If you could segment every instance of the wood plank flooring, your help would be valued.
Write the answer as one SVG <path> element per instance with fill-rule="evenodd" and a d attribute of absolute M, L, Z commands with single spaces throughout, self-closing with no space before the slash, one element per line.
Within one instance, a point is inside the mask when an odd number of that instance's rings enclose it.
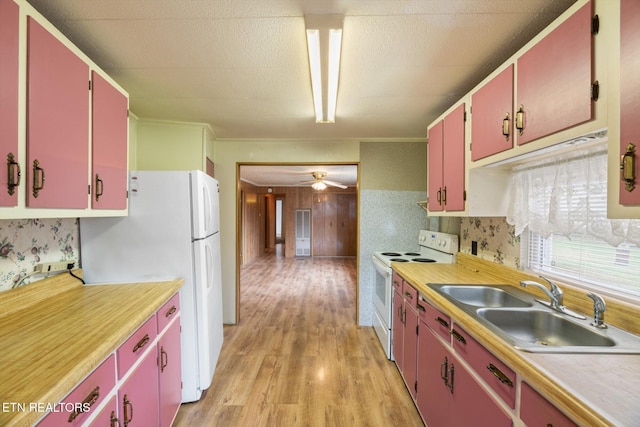
<path fill-rule="evenodd" d="M 241 322 L 237 325 L 225 326 L 225 339 L 213 382 L 200 401 L 182 405 L 174 426 L 423 426 L 422 422 L 394 363 L 387 360 L 372 327 L 357 327 L 355 316 L 356 258 L 283 258 L 277 252 L 255 260 L 241 271 Z"/>

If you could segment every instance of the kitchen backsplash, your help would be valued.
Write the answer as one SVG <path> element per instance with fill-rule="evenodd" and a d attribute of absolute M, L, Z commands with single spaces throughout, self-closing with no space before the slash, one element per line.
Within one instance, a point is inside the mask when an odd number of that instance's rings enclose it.
<path fill-rule="evenodd" d="M 515 268 L 520 268 L 520 237 L 515 235 L 514 227 L 510 225 L 506 222 L 506 218 L 500 217 L 488 217 L 484 218 L 474 217 L 461 218 L 460 231 L 460 252 L 472 254 L 472 241 L 477 242 L 477 256 L 483 259 Z"/>
<path fill-rule="evenodd" d="M 35 265 L 44 262 L 54 262 L 72 260 L 77 260 L 79 256 L 79 230 L 77 218 L 65 219 L 36 219 L 0 220 L 0 291 L 9 290 L 20 282 L 25 276 L 33 271 Z M 25 283 L 44 277 L 43 275 L 33 275 L 26 279 Z"/>

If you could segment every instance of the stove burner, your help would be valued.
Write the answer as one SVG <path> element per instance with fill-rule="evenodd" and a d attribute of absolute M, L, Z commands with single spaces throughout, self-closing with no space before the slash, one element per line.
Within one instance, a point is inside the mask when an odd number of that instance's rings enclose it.
<path fill-rule="evenodd" d="M 397 257 L 402 255 L 402 254 L 394 252 L 382 252 L 381 254 L 385 256 L 390 256 Z"/>
<path fill-rule="evenodd" d="M 404 255 L 409 256 L 418 256 L 422 255 L 420 253 L 412 252 L 408 252 L 404 253 Z"/>
<path fill-rule="evenodd" d="M 414 258 L 410 261 L 417 262 L 427 263 L 431 263 L 435 262 L 435 260 L 426 258 Z"/>
<path fill-rule="evenodd" d="M 409 260 L 402 258 L 391 258 L 390 261 L 393 262 L 409 262 Z"/>

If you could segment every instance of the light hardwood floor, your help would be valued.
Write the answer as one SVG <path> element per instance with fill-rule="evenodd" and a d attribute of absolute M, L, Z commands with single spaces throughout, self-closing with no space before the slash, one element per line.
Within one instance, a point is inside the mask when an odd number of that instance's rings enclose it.
<path fill-rule="evenodd" d="M 371 327 L 357 327 L 355 316 L 356 259 L 352 258 L 285 258 L 275 253 L 256 260 L 241 270 L 241 322 L 237 325 L 225 327 L 225 340 L 212 384 L 199 402 L 182 405 L 174 426 L 423 426 L 422 422 L 393 362 L 387 360 Z"/>

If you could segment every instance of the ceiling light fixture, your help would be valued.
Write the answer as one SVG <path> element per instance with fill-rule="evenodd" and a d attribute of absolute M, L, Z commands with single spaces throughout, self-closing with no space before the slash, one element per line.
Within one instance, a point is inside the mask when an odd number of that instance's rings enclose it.
<path fill-rule="evenodd" d="M 320 181 L 315 181 L 311 186 L 314 190 L 319 191 L 324 190 L 328 187 L 327 186 L 324 182 Z"/>
<path fill-rule="evenodd" d="M 307 15 L 305 20 L 313 99 L 316 119 L 316 123 L 334 123 L 335 121 L 340 64 L 343 16 L 339 15 Z"/>

